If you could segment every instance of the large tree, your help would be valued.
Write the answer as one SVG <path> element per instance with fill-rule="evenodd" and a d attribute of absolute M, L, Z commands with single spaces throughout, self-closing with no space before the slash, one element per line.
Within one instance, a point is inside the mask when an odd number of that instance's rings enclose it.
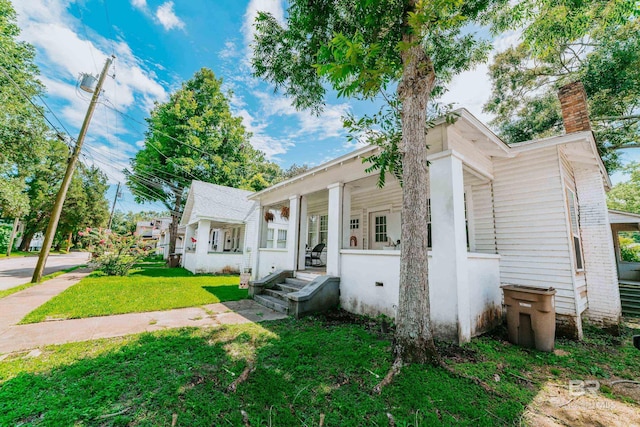
<path fill-rule="evenodd" d="M 499 0 L 446 0 L 428 1 L 406 0 L 368 1 L 336 0 L 291 0 L 284 25 L 270 14 L 260 13 L 257 19 L 253 63 L 255 74 L 275 84 L 276 88 L 292 98 L 295 107 L 321 111 L 328 84 L 341 96 L 370 99 L 385 91 L 395 89 L 401 119 L 400 162 L 387 163 L 390 167 L 400 164 L 403 187 L 402 232 L 403 249 L 401 255 L 400 288 L 394 347 L 397 362 L 433 362 L 438 360 L 431 331 L 427 257 L 427 218 L 428 182 L 426 133 L 427 129 L 427 105 L 432 95 L 454 75 L 485 59 L 489 45 L 477 39 L 467 26 L 481 21 Z"/>
<path fill-rule="evenodd" d="M 16 14 L 8 0 L 0 0 L 0 183 L 10 175 L 16 175 L 22 173 L 23 167 L 33 164 L 33 159 L 43 155 L 46 144 L 44 140 L 48 129 L 38 107 L 34 106 L 38 96 L 44 94 L 44 88 L 38 79 L 39 71 L 34 61 L 35 55 L 35 49 L 30 44 L 18 40 L 20 30 L 16 23 Z"/>
<path fill-rule="evenodd" d="M 26 180 L 39 160 L 45 155 L 46 137 L 48 131 L 38 106 L 34 105 L 38 96 L 43 94 L 44 88 L 37 78 L 39 73 L 34 61 L 35 49 L 26 42 L 18 40 L 20 31 L 16 23 L 16 15 L 9 0 L 0 0 L 0 189 L 0 217 L 14 219 L 14 232 L 16 228 L 18 219 L 29 211 L 29 202 L 26 192 Z M 13 231 L 9 243 L 8 253 L 10 253 L 14 235 Z"/>
<path fill-rule="evenodd" d="M 497 114 L 493 123 L 507 142 L 516 142 L 558 134 L 563 132 L 562 116 L 556 93 L 560 86 L 581 79 L 587 93 L 592 124 L 600 151 L 609 170 L 618 167 L 617 149 L 637 145 L 640 132 L 640 25 L 636 0 L 590 0 L 577 3 L 569 0 L 524 0 L 512 4 L 501 13 L 499 21 L 503 28 L 518 28 L 525 26 L 520 44 L 497 55 L 490 69 L 493 90 L 491 99 L 485 106 L 486 111 Z"/>
<path fill-rule="evenodd" d="M 178 223 L 183 209 L 185 193 L 193 179 L 227 186 L 257 190 L 265 188 L 279 173 L 278 166 L 265 161 L 264 156 L 249 144 L 249 135 L 242 124 L 242 119 L 231 114 L 228 97 L 221 90 L 222 80 L 216 78 L 211 70 L 203 68 L 171 95 L 168 102 L 156 105 L 147 121 L 148 125 L 144 146 L 131 161 L 131 171 L 126 171 L 127 184 L 139 202 L 150 201 L 161 201 L 170 212 L 172 218 L 169 252 L 175 252 Z"/>

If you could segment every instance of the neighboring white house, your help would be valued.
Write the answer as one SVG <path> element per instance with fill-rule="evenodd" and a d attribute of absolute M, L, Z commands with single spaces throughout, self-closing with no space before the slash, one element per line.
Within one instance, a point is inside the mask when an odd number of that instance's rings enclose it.
<path fill-rule="evenodd" d="M 158 247 L 161 248 L 161 253 L 164 259 L 168 259 L 170 254 L 169 252 L 170 242 L 170 228 L 168 227 L 161 231 L 159 240 Z M 175 251 L 176 254 L 182 254 L 184 251 L 184 242 L 185 226 L 179 226 L 177 232 L 176 244 Z"/>
<path fill-rule="evenodd" d="M 430 196 L 430 213 L 424 224 L 430 229 L 429 278 L 432 322 L 435 334 L 440 338 L 464 342 L 494 326 L 502 317 L 502 283 L 557 289 L 555 300 L 559 333 L 580 338 L 582 334 L 582 317 L 606 325 L 619 323 L 621 313 L 613 243 L 605 197 L 610 181 L 597 150 L 592 132 L 578 130 L 561 136 L 507 145 L 466 110 L 462 109 L 455 124 L 441 122 L 428 132 L 430 187 L 423 190 Z M 382 190 L 376 186 L 378 176 L 365 172 L 368 164 L 362 161 L 380 150 L 375 146 L 367 146 L 248 197 L 260 204 L 259 224 L 255 227 L 260 237 L 258 255 L 253 258 L 253 269 L 261 279 L 275 268 L 293 271 L 340 277 L 340 306 L 348 311 L 362 314 L 395 316 L 398 302 L 401 241 L 400 233 L 402 193 L 399 183 L 390 176 Z M 283 205 L 289 206 L 288 236 L 286 249 L 267 248 L 267 226 L 262 218 L 265 211 Z M 326 242 L 326 265 L 320 268 L 305 266 L 306 249 L 318 242 Z"/>
<path fill-rule="evenodd" d="M 163 233 L 168 230 L 171 221 L 171 217 L 161 217 L 143 221 L 138 221 L 136 225 L 136 232 L 138 236 L 142 237 L 146 247 L 154 249 L 158 255 L 163 254 L 162 239 Z"/>
<path fill-rule="evenodd" d="M 185 231 L 182 265 L 193 273 L 243 272 L 251 268 L 253 253 L 256 249 L 258 217 L 260 211 L 258 202 L 247 200 L 253 192 L 192 180 L 180 225 Z M 273 219 L 265 229 L 269 230 L 268 235 L 269 241 L 265 243 L 265 247 L 277 250 L 287 245 L 288 223 L 282 220 L 278 211 L 273 213 Z"/>

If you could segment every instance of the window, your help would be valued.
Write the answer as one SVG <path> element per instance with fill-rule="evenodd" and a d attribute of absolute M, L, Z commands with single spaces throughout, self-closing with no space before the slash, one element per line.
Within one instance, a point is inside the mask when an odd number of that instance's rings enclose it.
<path fill-rule="evenodd" d="M 328 233 L 328 215 L 323 215 L 321 216 L 320 217 L 320 229 L 319 236 L 320 238 L 319 243 L 327 243 Z"/>
<path fill-rule="evenodd" d="M 211 239 L 210 250 L 216 252 L 218 251 L 218 241 L 219 237 L 218 230 L 212 230 L 211 235 Z"/>
<path fill-rule="evenodd" d="M 286 249 L 287 245 L 287 228 L 283 228 L 271 227 L 267 229 L 267 233 L 266 248 L 271 248 Z"/>
<path fill-rule="evenodd" d="M 375 216 L 375 235 L 374 233 L 375 242 L 387 242 L 388 238 L 387 237 L 387 215 Z"/>
<path fill-rule="evenodd" d="M 350 219 L 350 229 L 353 230 L 359 229 L 359 218 L 354 218 L 356 219 Z"/>
<path fill-rule="evenodd" d="M 240 250 L 240 240 L 241 228 L 237 227 L 232 229 L 232 251 L 236 252 Z"/>
<path fill-rule="evenodd" d="M 566 191 L 571 235 L 575 258 L 575 266 L 577 271 L 583 270 L 584 267 L 583 262 L 583 257 L 581 248 L 581 244 L 579 228 L 577 205 L 575 193 L 567 187 Z"/>
<path fill-rule="evenodd" d="M 287 230 L 285 229 L 279 229 L 278 231 L 277 248 L 286 248 L 287 244 Z"/>
<path fill-rule="evenodd" d="M 274 246 L 274 237 L 275 229 L 271 228 L 270 227 L 267 231 L 267 242 L 266 247 L 269 248 L 273 248 Z"/>
<path fill-rule="evenodd" d="M 318 216 L 314 215 L 308 217 L 308 229 L 307 244 L 309 248 L 313 248 L 314 246 L 318 244 Z"/>

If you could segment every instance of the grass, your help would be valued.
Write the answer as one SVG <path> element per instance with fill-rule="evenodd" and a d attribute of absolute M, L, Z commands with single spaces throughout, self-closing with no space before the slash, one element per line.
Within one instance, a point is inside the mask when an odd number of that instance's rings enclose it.
<path fill-rule="evenodd" d="M 10 257 L 10 258 L 17 257 L 34 256 L 38 256 L 40 252 L 32 251 L 12 251 Z M 50 251 L 50 254 L 67 254 L 67 252 L 63 251 Z M 7 252 L 4 252 L 0 253 L 0 259 L 7 258 L 6 253 Z"/>
<path fill-rule="evenodd" d="M 141 263 L 128 277 L 104 276 L 98 270 L 27 315 L 21 323 L 34 323 L 52 319 L 63 319 L 80 318 L 138 312 L 165 310 L 188 307 L 247 298 L 248 291 L 238 288 L 239 280 L 238 276 L 220 276 L 194 275 L 183 268 L 166 268 L 163 261 L 150 261 Z"/>
<path fill-rule="evenodd" d="M 246 411 L 250 426 L 318 426 L 322 416 L 326 426 L 390 426 L 387 413 L 392 414 L 396 426 L 460 425 L 475 426 L 518 425 L 526 406 L 538 392 L 537 381 L 547 378 L 549 365 L 563 378 L 584 378 L 597 368 L 595 375 L 637 375 L 640 365 L 637 350 L 631 348 L 627 335 L 617 345 L 606 337 L 590 332 L 585 343 L 559 342 L 558 347 L 571 355 L 559 356 L 518 348 L 495 338 L 479 338 L 461 348 L 443 345 L 439 349 L 454 371 L 483 378 L 496 393 L 489 393 L 473 381 L 440 368 L 422 365 L 406 366 L 380 396 L 370 393 L 391 366 L 391 335 L 382 333 L 377 323 L 357 317 L 346 322 L 324 317 L 312 317 L 303 319 L 229 326 L 213 329 L 181 329 L 103 340 L 46 347 L 38 358 L 17 354 L 0 362 L 0 425 L 67 425 L 142 426 L 171 425 L 175 413 L 178 425 L 200 426 L 221 425 L 245 425 L 241 411 Z M 250 363 L 255 369 L 235 393 L 226 391 L 228 387 Z M 525 383 L 508 372 L 531 379 Z M 501 374 L 499 383 L 493 380 L 495 374 Z"/>
<path fill-rule="evenodd" d="M 37 256 L 38 252 L 17 251 L 12 251 L 10 256 L 11 258 L 16 257 L 33 256 Z M 7 252 L 3 252 L 1 253 L 0 254 L 0 259 L 5 258 L 7 258 L 6 253 Z"/>
<path fill-rule="evenodd" d="M 12 294 L 29 288 L 33 286 L 37 285 L 37 283 L 27 283 L 22 285 L 21 285 L 5 290 L 0 290 L 0 298 L 3 298 Z M 55 272 L 48 275 L 43 276 L 40 283 L 41 283 L 59 276 L 66 273 L 71 272 L 77 269 L 86 267 L 86 265 L 80 265 L 72 267 L 66 269 Z"/>

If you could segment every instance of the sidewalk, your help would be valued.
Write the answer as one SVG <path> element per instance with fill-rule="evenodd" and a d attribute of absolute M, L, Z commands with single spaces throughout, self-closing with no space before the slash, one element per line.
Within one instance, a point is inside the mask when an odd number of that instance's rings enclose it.
<path fill-rule="evenodd" d="M 9 327 L 21 321 L 27 314 L 70 287 L 74 285 L 91 272 L 91 269 L 85 268 L 61 275 L 24 290 L 0 299 L 0 334 Z"/>
<path fill-rule="evenodd" d="M 137 333 L 189 326 L 194 327 L 209 327 L 227 324 L 238 324 L 281 319 L 287 316 L 257 304 L 252 300 L 232 301 L 196 307 L 150 312 L 45 322 L 23 325 L 16 325 L 27 314 L 74 284 L 90 273 L 89 268 L 65 274 L 28 289 L 0 299 L 0 354 L 32 349 L 41 346 L 121 336 Z"/>

